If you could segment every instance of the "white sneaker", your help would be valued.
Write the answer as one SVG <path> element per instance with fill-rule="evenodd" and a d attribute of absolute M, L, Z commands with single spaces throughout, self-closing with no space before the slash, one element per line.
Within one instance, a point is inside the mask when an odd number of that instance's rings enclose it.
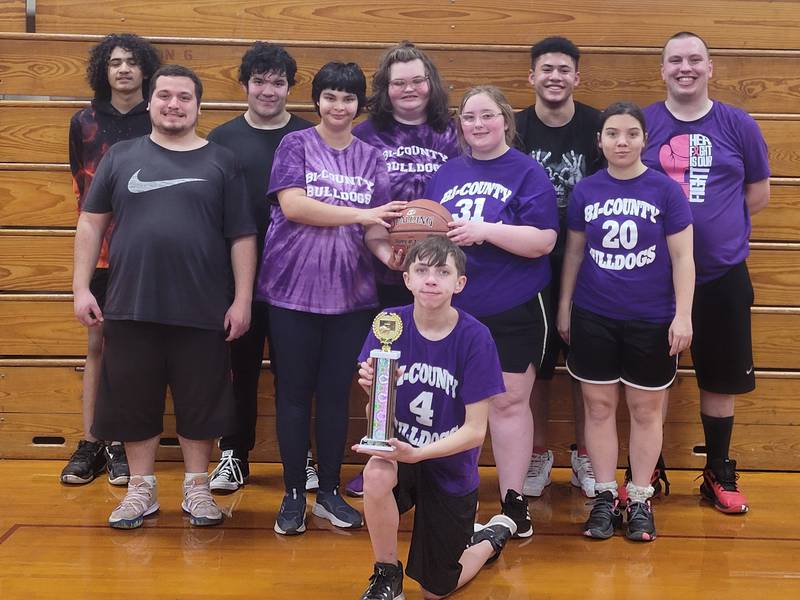
<path fill-rule="evenodd" d="M 141 476 L 134 476 L 129 479 L 127 493 L 121 502 L 110 515 L 108 521 L 111 528 L 126 529 L 133 529 L 141 526 L 144 517 L 154 513 L 159 510 L 156 486 L 149 483 Z"/>
<path fill-rule="evenodd" d="M 580 487 L 587 497 L 592 498 L 596 496 L 595 487 L 596 481 L 589 456 L 579 456 L 578 450 L 571 450 L 571 459 L 572 471 L 571 484 L 576 487 Z"/>
<path fill-rule="evenodd" d="M 319 479 L 317 471 L 312 463 L 307 462 L 306 469 L 306 474 L 305 491 L 314 491 L 318 490 L 319 486 Z"/>
<path fill-rule="evenodd" d="M 554 461 L 554 457 L 552 451 L 548 450 L 544 453 L 533 453 L 523 487 L 522 491 L 524 495 L 537 497 L 541 495 L 545 487 L 551 484 L 551 472 Z"/>
<path fill-rule="evenodd" d="M 189 514 L 190 518 L 190 524 L 194 526 L 210 526 L 217 525 L 223 522 L 224 516 L 222 512 L 219 508 L 210 492 L 208 476 L 199 476 L 185 483 L 183 487 L 184 495 L 183 501 L 181 506 L 183 511 Z"/>

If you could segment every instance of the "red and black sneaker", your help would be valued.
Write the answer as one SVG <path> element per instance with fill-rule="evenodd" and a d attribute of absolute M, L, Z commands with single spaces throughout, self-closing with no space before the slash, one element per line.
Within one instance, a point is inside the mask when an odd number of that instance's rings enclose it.
<path fill-rule="evenodd" d="M 650 484 L 654 487 L 654 492 L 652 498 L 659 498 L 663 487 L 664 496 L 668 496 L 670 492 L 670 483 L 667 477 L 666 468 L 664 462 L 663 455 L 660 454 L 655 468 L 651 477 Z M 623 486 L 619 490 L 619 499 L 622 506 L 627 505 L 628 498 L 627 491 L 627 485 L 632 479 L 632 474 L 630 466 L 627 466 L 625 473 Z"/>
<path fill-rule="evenodd" d="M 703 482 L 700 487 L 700 492 L 705 499 L 712 503 L 717 510 L 727 514 L 740 514 L 748 512 L 749 508 L 746 497 L 738 488 L 737 481 L 739 477 L 736 471 L 736 460 L 718 458 L 709 461 L 702 474 Z"/>

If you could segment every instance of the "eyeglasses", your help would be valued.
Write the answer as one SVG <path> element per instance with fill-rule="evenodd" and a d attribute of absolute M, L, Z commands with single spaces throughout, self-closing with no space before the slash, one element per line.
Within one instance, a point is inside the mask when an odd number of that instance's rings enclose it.
<path fill-rule="evenodd" d="M 400 79 L 389 80 L 389 86 L 397 90 L 401 90 L 406 88 L 409 84 L 412 88 L 417 89 L 423 86 L 429 81 L 429 77 L 425 76 L 426 77 L 416 77 L 410 80 Z"/>
<path fill-rule="evenodd" d="M 471 113 L 461 114 L 459 117 L 463 124 L 474 125 L 478 120 L 485 123 L 493 120 L 503 115 L 502 112 L 493 113 L 489 112 L 485 112 L 478 115 L 472 114 Z"/>
<path fill-rule="evenodd" d="M 131 57 L 132 58 L 122 59 L 118 58 L 112 59 L 108 61 L 108 67 L 119 68 L 124 63 L 131 67 L 136 67 L 140 64 L 135 58 Z"/>

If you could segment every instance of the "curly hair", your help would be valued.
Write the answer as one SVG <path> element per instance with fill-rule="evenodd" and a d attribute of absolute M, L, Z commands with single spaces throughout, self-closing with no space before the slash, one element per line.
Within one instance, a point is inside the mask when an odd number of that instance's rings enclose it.
<path fill-rule="evenodd" d="M 430 58 L 412 43 L 408 41 L 403 41 L 388 49 L 381 59 L 372 81 L 372 94 L 368 100 L 367 107 L 371 119 L 378 130 L 387 129 L 392 122 L 393 118 L 393 109 L 388 92 L 390 77 L 390 69 L 393 64 L 399 62 L 410 62 L 414 60 L 420 60 L 423 64 L 429 83 L 430 92 L 426 111 L 428 124 L 436 131 L 443 132 L 448 126 L 451 120 L 451 116 L 448 106 L 448 94 L 437 68 Z"/>
<path fill-rule="evenodd" d="M 294 86 L 296 82 L 295 78 L 297 70 L 297 65 L 295 60 L 282 46 L 267 42 L 257 41 L 243 55 L 239 71 L 239 80 L 245 87 L 253 74 L 270 74 L 285 75 L 289 87 Z"/>
<path fill-rule="evenodd" d="M 112 34 L 107 36 L 98 44 L 90 50 L 86 73 L 88 82 L 94 93 L 95 100 L 109 100 L 111 96 L 111 89 L 108 79 L 108 64 L 109 58 L 114 49 L 119 47 L 132 53 L 141 68 L 143 75 L 143 97 L 147 98 L 149 94 L 149 83 L 153 73 L 161 66 L 161 61 L 154 46 L 139 36 L 130 33 Z"/>
<path fill-rule="evenodd" d="M 564 54 L 572 58 L 575 69 L 577 71 L 580 59 L 580 50 L 573 42 L 566 38 L 557 36 L 542 39 L 531 47 L 530 53 L 531 59 L 531 68 L 535 68 L 538 58 L 545 54 L 552 53 Z"/>

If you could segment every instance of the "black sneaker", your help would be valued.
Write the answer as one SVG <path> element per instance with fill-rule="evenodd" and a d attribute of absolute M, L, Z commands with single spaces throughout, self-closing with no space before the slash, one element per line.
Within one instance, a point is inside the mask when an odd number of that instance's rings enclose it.
<path fill-rule="evenodd" d="M 516 526 L 516 531 L 513 535 L 514 538 L 526 538 L 533 535 L 533 527 L 528 507 L 528 502 L 526 498 L 514 490 L 509 489 L 506 494 L 505 499 L 501 502 L 502 514 L 511 518 L 514 522 Z"/>
<path fill-rule="evenodd" d="M 61 482 L 68 484 L 85 484 L 90 482 L 106 468 L 106 456 L 103 442 L 93 442 L 86 440 L 80 440 L 77 448 L 62 471 L 60 477 Z"/>
<path fill-rule="evenodd" d="M 361 595 L 360 600 L 404 600 L 403 587 L 403 569 L 402 564 L 399 560 L 397 565 L 386 563 L 375 563 L 373 575 L 369 579 L 370 583 L 365 592 Z"/>
<path fill-rule="evenodd" d="M 626 536 L 629 540 L 648 542 L 655 540 L 656 536 L 656 532 L 651 505 L 649 499 L 644 502 L 639 502 L 629 501 L 626 508 L 627 518 L 627 527 Z"/>
<path fill-rule="evenodd" d="M 654 488 L 653 498 L 660 498 L 663 486 L 664 497 L 669 496 L 670 490 L 670 483 L 667 477 L 667 473 L 662 453 L 660 454 L 655 468 L 651 477 L 650 485 Z M 627 485 L 632 479 L 631 467 L 628 466 L 625 472 L 623 485 L 619 490 L 619 494 L 620 504 L 624 507 L 627 503 L 628 499 L 627 492 Z"/>
<path fill-rule="evenodd" d="M 361 513 L 352 507 L 339 495 L 338 488 L 336 488 L 331 492 L 317 491 L 316 500 L 311 512 L 316 516 L 326 519 L 336 526 L 342 528 L 359 528 L 363 526 L 363 519 Z"/>
<path fill-rule="evenodd" d="M 485 563 L 487 565 L 496 561 L 505 545 L 516 531 L 516 523 L 508 516 L 502 514 L 493 516 L 487 524 L 480 529 L 474 532 L 469 542 L 468 547 L 473 546 L 483 541 L 489 541 L 495 552 Z"/>
<path fill-rule="evenodd" d="M 118 486 L 127 485 L 130 477 L 129 468 L 125 451 L 123 444 L 119 443 L 105 445 L 105 450 L 107 461 L 106 465 L 109 483 Z"/>
<path fill-rule="evenodd" d="M 305 519 L 305 512 L 306 508 L 305 495 L 300 493 L 295 489 L 293 489 L 284 496 L 274 527 L 274 531 L 283 535 L 298 535 L 306 532 Z"/>
<path fill-rule="evenodd" d="M 211 473 L 209 477 L 210 481 L 210 490 L 213 492 L 234 492 L 247 483 L 249 475 L 249 466 L 246 459 L 243 460 L 237 456 L 234 449 L 223 450 L 219 463 Z"/>
<path fill-rule="evenodd" d="M 584 525 L 584 535 L 596 539 L 607 539 L 613 536 L 615 530 L 621 526 L 622 522 L 622 516 L 619 499 L 614 497 L 611 491 L 606 490 L 598 494 L 592 502 L 593 506 L 588 519 Z"/>

